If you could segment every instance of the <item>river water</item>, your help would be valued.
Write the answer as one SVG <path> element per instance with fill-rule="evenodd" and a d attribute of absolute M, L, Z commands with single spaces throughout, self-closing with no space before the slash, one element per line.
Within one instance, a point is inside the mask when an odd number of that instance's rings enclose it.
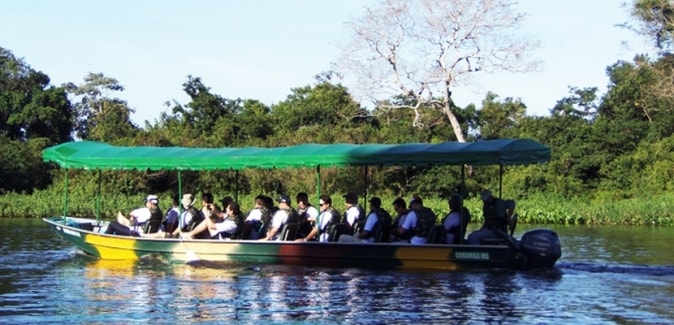
<path fill-rule="evenodd" d="M 669 324 L 674 323 L 674 229 L 641 227 L 615 227 L 547 226 L 559 233 L 564 255 L 553 270 L 524 272 L 493 270 L 454 272 L 392 271 L 258 265 L 227 267 L 220 265 L 171 265 L 158 260 L 143 260 L 137 263 L 98 260 L 83 255 L 58 237 L 44 224 L 31 220 L 0 220 L 2 254 L 0 258 L 0 324 L 68 323 L 76 324 L 177 323 L 240 323 L 270 324 L 279 323 L 358 324 L 445 323 L 460 324 L 501 323 L 524 324 Z M 519 235 L 528 227 L 520 225 Z"/>

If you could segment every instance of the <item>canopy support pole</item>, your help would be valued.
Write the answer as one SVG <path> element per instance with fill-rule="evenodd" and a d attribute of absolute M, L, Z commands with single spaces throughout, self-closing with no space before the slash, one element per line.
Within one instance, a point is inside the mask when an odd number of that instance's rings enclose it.
<path fill-rule="evenodd" d="M 320 198 L 321 192 L 321 178 L 320 169 L 320 165 L 317 165 L 316 168 L 317 177 L 315 178 L 317 179 L 316 190 L 317 195 L 316 202 L 318 202 Z"/>
<path fill-rule="evenodd" d="M 65 223 L 67 214 L 68 198 L 68 169 L 65 170 L 64 185 L 64 189 L 63 208 L 63 219 L 65 225 Z"/>
<path fill-rule="evenodd" d="M 465 181 L 465 173 L 466 165 L 464 165 L 462 164 L 460 169 L 461 171 L 461 178 L 460 193 L 463 199 L 464 197 L 464 200 L 467 196 L 467 191 Z"/>
<path fill-rule="evenodd" d="M 363 201 L 364 211 L 369 211 L 367 206 L 368 198 L 367 200 L 368 195 L 369 183 L 369 170 L 368 165 L 365 165 L 364 172 L 364 196 Z"/>
<path fill-rule="evenodd" d="M 98 184 L 96 199 L 96 221 L 99 222 L 100 220 L 101 197 L 102 170 L 98 169 Z"/>
<path fill-rule="evenodd" d="M 182 180 L 181 171 L 179 168 L 177 178 L 178 176 L 178 193 L 179 207 L 179 211 L 182 218 L 183 205 L 181 200 L 182 198 L 183 193 L 182 192 Z"/>
<path fill-rule="evenodd" d="M 502 198 L 502 179 L 504 171 L 504 166 L 503 164 L 499 164 L 500 169 L 499 172 L 499 198 Z"/>
<path fill-rule="evenodd" d="M 238 197 L 239 193 L 239 170 L 236 170 L 235 173 L 235 194 L 234 201 L 238 203 L 239 201 Z M 226 208 L 226 207 L 222 207 L 224 211 Z"/>

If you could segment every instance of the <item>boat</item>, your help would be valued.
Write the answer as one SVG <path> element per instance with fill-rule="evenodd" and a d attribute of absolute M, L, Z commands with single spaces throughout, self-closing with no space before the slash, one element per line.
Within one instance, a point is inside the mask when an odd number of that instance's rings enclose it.
<path fill-rule="evenodd" d="M 526 232 L 518 239 L 509 234 L 500 240 L 479 245 L 451 244 L 365 243 L 228 240 L 135 237 L 104 234 L 108 222 L 95 218 L 82 218 L 67 216 L 67 203 L 63 215 L 42 219 L 59 235 L 87 254 L 106 260 L 137 260 L 151 255 L 171 262 L 184 263 L 199 261 L 253 264 L 285 264 L 314 266 L 401 269 L 458 270 L 473 268 L 495 268 L 524 269 L 551 268 L 561 256 L 561 246 L 557 234 L 547 229 L 534 229 Z M 42 154 L 44 162 L 53 162 L 64 168 L 70 169 L 175 170 L 179 172 L 183 170 L 238 170 L 246 168 L 288 168 L 315 167 L 320 176 L 320 166 L 334 167 L 384 165 L 498 165 L 502 166 L 541 163 L 549 161 L 550 149 L 532 139 L 497 139 L 469 143 L 449 142 L 435 144 L 421 143 L 393 144 L 310 144 L 273 148 L 204 148 L 140 146 L 136 147 L 113 146 L 105 143 L 89 141 L 69 142 L 45 149 Z"/>

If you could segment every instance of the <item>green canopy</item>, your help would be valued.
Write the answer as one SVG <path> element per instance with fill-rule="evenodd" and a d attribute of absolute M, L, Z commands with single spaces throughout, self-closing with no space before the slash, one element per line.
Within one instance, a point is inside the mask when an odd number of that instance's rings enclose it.
<path fill-rule="evenodd" d="M 500 139 L 479 141 L 470 143 L 450 142 L 434 144 L 419 143 L 397 144 L 306 144 L 284 147 L 268 148 L 256 147 L 234 148 L 156 147 L 152 146 L 138 146 L 134 147 L 114 146 L 105 143 L 88 141 L 70 142 L 47 148 L 43 152 L 43 161 L 54 162 L 64 168 L 92 169 L 157 170 L 163 169 L 178 170 L 236 170 L 250 168 L 294 168 L 324 166 L 393 165 L 504 165 L 529 164 L 547 162 L 550 158 L 550 148 L 530 139 Z"/>

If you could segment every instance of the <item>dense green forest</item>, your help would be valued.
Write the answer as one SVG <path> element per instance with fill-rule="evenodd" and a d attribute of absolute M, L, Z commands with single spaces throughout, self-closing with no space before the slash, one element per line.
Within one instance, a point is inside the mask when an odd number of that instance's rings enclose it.
<path fill-rule="evenodd" d="M 389 143 L 458 141 L 455 131 L 443 108 L 419 104 L 417 97 L 400 95 L 370 110 L 354 101 L 347 87 L 333 80 L 333 72 L 317 74 L 314 84 L 295 87 L 284 101 L 268 106 L 255 99 L 225 98 L 215 93 L 197 76 L 187 76 L 182 86 L 190 99 L 188 103 L 171 102 L 170 112 L 137 126 L 130 118 L 134 110 L 117 96 L 125 90 L 119 81 L 102 73 L 90 73 L 78 84 L 52 85 L 47 73 L 35 69 L 9 49 L 0 48 L 0 197 L 0 217 L 41 217 L 60 213 L 65 171 L 41 161 L 41 150 L 49 146 L 76 140 L 97 140 L 119 145 L 227 147 L 259 146 L 274 147 L 305 143 Z M 664 1 L 636 1 L 634 13 L 636 21 L 661 31 L 654 40 L 659 51 L 657 58 L 636 54 L 631 62 L 619 61 L 605 68 L 610 81 L 606 93 L 600 94 L 597 87 L 569 88 L 569 95 L 553 103 L 549 116 L 529 116 L 524 101 L 488 92 L 481 103 L 460 108 L 449 102 L 466 141 L 502 138 L 530 138 L 549 146 L 552 152 L 551 162 L 542 165 L 506 167 L 503 179 L 504 196 L 518 199 L 523 222 L 549 223 L 646 224 L 674 225 L 674 94 L 674 56 L 670 53 L 672 26 L 651 17 L 655 13 L 672 16 L 672 12 L 653 5 L 646 10 L 640 6 Z M 361 168 L 322 169 L 320 191 L 338 196 L 349 191 L 363 192 L 366 184 L 368 194 L 391 198 L 417 193 L 436 202 L 436 210 L 445 209 L 444 199 L 460 188 L 462 169 L 456 166 L 371 168 L 366 176 Z M 84 170 L 70 170 L 68 184 L 76 213 L 91 214 L 94 208 L 93 197 L 100 185 L 107 202 L 123 208 L 136 205 L 145 193 L 155 193 L 167 198 L 178 189 L 177 173 L 170 171 L 102 172 L 102 183 L 98 185 L 98 173 Z M 244 197 L 262 193 L 269 194 L 306 192 L 316 193 L 315 170 L 283 170 L 255 170 L 181 173 L 184 191 L 196 193 L 211 192 L 219 196 L 237 193 Z M 498 189 L 498 167 L 465 166 L 466 184 L 465 194 L 471 199 L 482 188 Z M 421 109 L 392 108 L 391 103 L 400 103 Z"/>

